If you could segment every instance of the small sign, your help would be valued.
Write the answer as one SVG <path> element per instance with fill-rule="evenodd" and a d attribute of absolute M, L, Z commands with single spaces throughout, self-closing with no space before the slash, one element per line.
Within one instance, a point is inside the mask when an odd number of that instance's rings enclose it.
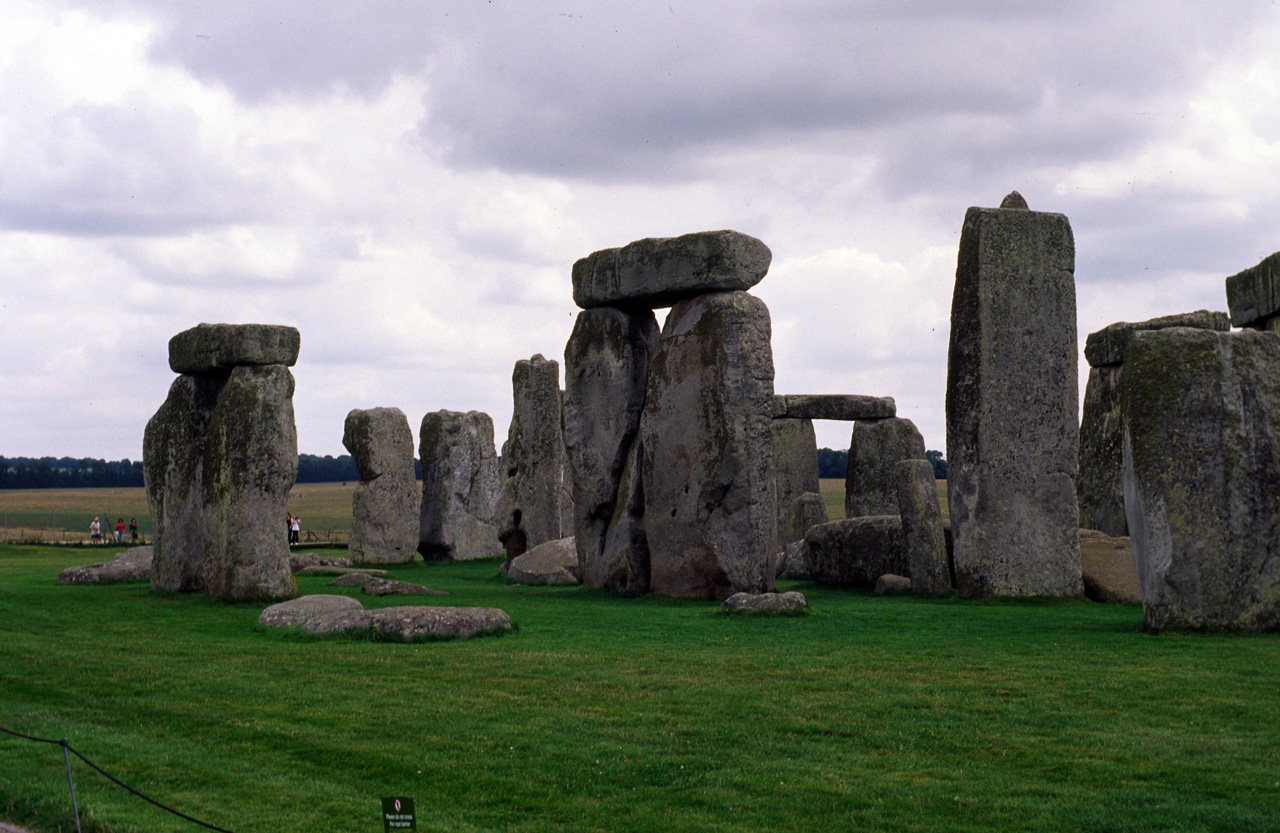
<path fill-rule="evenodd" d="M 381 798 L 385 833 L 392 833 L 392 831 L 416 831 L 416 822 L 414 806 L 414 799 L 410 797 L 385 797 Z"/>

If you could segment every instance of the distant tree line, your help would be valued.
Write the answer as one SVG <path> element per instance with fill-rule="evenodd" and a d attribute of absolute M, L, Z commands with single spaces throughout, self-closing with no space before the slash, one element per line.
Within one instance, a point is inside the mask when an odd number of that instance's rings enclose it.
<path fill-rule="evenodd" d="M 820 448 L 818 452 L 819 478 L 831 478 L 842 479 L 846 477 L 848 454 L 847 450 L 833 450 L 829 448 Z M 942 452 L 935 450 L 928 450 L 925 457 L 933 464 L 935 479 L 947 480 L 947 463 Z"/>
<path fill-rule="evenodd" d="M 4 457 L 0 455 L 0 489 L 104 488 L 115 487 L 144 487 L 143 465 L 141 461 L 106 461 L 99 459 Z M 358 481 L 359 475 L 353 460 L 348 454 L 336 457 L 300 454 L 297 483 L 347 482 Z M 415 474 L 421 479 L 421 463 L 415 459 Z"/>

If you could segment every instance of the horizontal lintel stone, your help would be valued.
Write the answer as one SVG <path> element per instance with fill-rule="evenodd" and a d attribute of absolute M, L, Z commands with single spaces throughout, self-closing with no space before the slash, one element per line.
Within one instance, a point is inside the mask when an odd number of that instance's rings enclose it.
<path fill-rule="evenodd" d="M 1275 252 L 1256 265 L 1226 279 L 1226 292 L 1232 325 L 1239 327 L 1255 326 L 1280 313 L 1280 252 Z"/>
<path fill-rule="evenodd" d="M 775 395 L 771 416 L 777 419 L 788 418 L 847 421 L 883 419 L 896 417 L 896 403 L 892 397 L 879 397 L 859 395 L 832 394 L 828 395 Z"/>
<path fill-rule="evenodd" d="M 238 366 L 289 365 L 296 364 L 300 347 L 300 332 L 294 327 L 275 325 L 247 324 L 202 324 L 171 337 L 169 344 L 169 364 L 174 372 L 182 374 L 231 369 Z"/>
<path fill-rule="evenodd" d="M 1200 310 L 1193 312 L 1171 315 L 1135 323 L 1117 322 L 1089 335 L 1084 350 L 1085 359 L 1091 367 L 1099 367 L 1123 364 L 1130 344 L 1136 333 L 1178 327 L 1228 332 L 1231 323 L 1226 313 Z"/>

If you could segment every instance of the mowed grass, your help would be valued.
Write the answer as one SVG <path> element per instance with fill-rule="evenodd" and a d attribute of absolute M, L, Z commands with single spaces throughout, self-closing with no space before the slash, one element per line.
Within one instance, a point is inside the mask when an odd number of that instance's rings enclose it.
<path fill-rule="evenodd" d="M 428 604 L 500 606 L 519 628 L 507 636 L 413 645 L 314 639 L 256 628 L 261 606 L 150 592 L 146 584 L 60 587 L 53 580 L 83 549 L 0 546 L 0 715 L 6 728 L 69 742 L 99 765 L 146 793 L 204 821 L 235 831 L 376 831 L 380 796 L 414 796 L 420 831 L 1275 831 L 1280 823 L 1280 635 L 1148 634 L 1138 607 L 1073 600 L 933 600 L 782 583 L 807 595 L 812 614 L 793 618 L 728 618 L 711 602 L 620 596 L 577 588 L 510 587 L 496 577 L 497 561 L 405 565 L 392 575 L 449 592 Z M 73 830 L 61 749 L 0 736 L 0 815 L 42 831 Z M 158 811 L 74 762 L 79 804 L 101 831 L 189 831 L 194 826 Z M 329 586 L 329 578 L 301 578 L 301 593 L 352 593 L 370 607 L 402 603 Z"/>
<path fill-rule="evenodd" d="M 845 517 L 845 480 L 836 478 L 825 478 L 820 480 L 820 491 L 827 509 L 829 520 L 841 519 Z M 949 517 L 949 507 L 945 480 L 937 480 L 936 484 L 941 514 L 943 518 Z"/>
<path fill-rule="evenodd" d="M 59 489 L 0 490 L 0 513 L 6 521 L 5 533 L 10 541 L 36 540 L 69 543 L 89 541 L 89 524 L 95 515 L 102 518 L 104 533 L 113 528 L 116 518 L 138 518 L 141 537 L 149 541 L 152 533 L 152 524 L 144 488 L 105 488 L 101 489 Z M 288 511 L 303 518 L 304 543 L 328 540 L 346 541 L 352 518 L 352 496 L 357 484 L 350 483 L 297 484 L 289 491 Z M 281 516 L 282 535 L 286 520 Z"/>

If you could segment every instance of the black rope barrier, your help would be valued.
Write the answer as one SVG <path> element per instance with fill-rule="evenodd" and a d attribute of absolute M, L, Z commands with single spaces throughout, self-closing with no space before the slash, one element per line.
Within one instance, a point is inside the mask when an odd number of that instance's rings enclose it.
<path fill-rule="evenodd" d="M 57 745 L 63 748 L 65 757 L 68 752 L 72 754 L 113 783 L 132 794 L 173 815 L 219 833 L 232 833 L 232 831 L 207 823 L 167 806 L 131 787 L 103 769 L 70 745 L 66 739 L 55 740 L 28 735 L 0 726 L 0 732 L 30 741 Z M 76 816 L 77 831 L 80 830 L 77 804 L 73 781 L 71 791 L 73 810 Z M 71 783 L 70 759 L 66 758 L 68 778 Z"/>

